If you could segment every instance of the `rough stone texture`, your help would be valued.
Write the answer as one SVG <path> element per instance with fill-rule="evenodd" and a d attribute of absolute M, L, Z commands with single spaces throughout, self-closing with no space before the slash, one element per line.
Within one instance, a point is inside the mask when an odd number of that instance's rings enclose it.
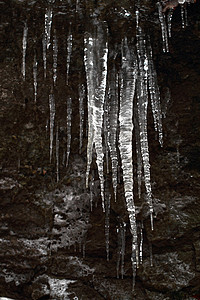
<path fill-rule="evenodd" d="M 104 227 L 105 217 L 102 212 L 98 177 L 95 162 L 91 165 L 94 174 L 93 211 L 90 211 L 90 191 L 85 188 L 86 154 L 86 116 L 84 123 L 83 145 L 81 155 L 79 151 L 79 136 L 78 85 L 86 82 L 83 61 L 83 34 L 89 27 L 89 19 L 95 15 L 108 22 L 109 46 L 118 49 L 120 41 L 125 34 L 130 38 L 135 37 L 135 1 L 77 1 L 79 5 L 76 12 L 75 1 L 52 1 L 55 14 L 52 31 L 56 30 L 59 48 L 58 59 L 58 80 L 54 90 L 56 109 L 55 125 L 59 125 L 60 182 L 56 183 L 55 135 L 53 145 L 53 161 L 49 163 L 49 113 L 48 98 L 52 84 L 52 45 L 47 55 L 47 80 L 43 79 L 42 38 L 46 1 L 20 1 L 9 0 L 1 2 L 2 21 L 0 27 L 2 31 L 0 50 L 0 172 L 0 297 L 28 300 L 57 299 L 172 300 L 191 300 L 200 297 L 200 251 L 200 121 L 200 5 L 199 1 L 188 8 L 189 27 L 181 29 L 180 6 L 175 10 L 172 25 L 172 37 L 170 41 L 170 53 L 163 54 L 160 28 L 155 1 L 141 1 L 142 25 L 146 33 L 150 34 L 153 48 L 153 55 L 162 97 L 164 137 L 164 148 L 160 148 L 155 136 L 152 117 L 149 112 L 149 137 L 152 183 L 154 198 L 154 232 L 151 231 L 149 216 L 145 206 L 140 203 L 136 192 L 136 202 L 138 209 L 138 223 L 143 219 L 144 227 L 143 263 L 137 271 L 135 292 L 132 292 L 131 238 L 123 191 L 122 181 L 118 184 L 117 203 L 114 202 L 112 189 L 110 220 L 110 260 L 106 262 Z M 127 222 L 124 279 L 117 279 L 116 266 L 120 251 L 116 229 L 122 221 Z M 69 164 L 67 169 L 62 161 L 67 142 L 66 133 L 67 108 L 66 100 L 69 95 L 72 99 L 72 143 Z M 69 86 L 65 85 L 66 65 L 66 36 L 69 31 L 70 21 L 74 39 L 69 80 Z M 23 26 L 26 19 L 29 27 L 26 62 L 26 82 L 21 75 Z M 38 90 L 37 103 L 34 102 L 33 80 L 32 75 L 33 59 L 36 52 L 38 60 Z M 111 171 L 106 177 L 111 184 Z M 169 90 L 172 96 L 169 102 L 167 97 Z M 120 64 L 120 54 L 115 60 Z M 152 267 L 150 261 L 152 247 Z"/>

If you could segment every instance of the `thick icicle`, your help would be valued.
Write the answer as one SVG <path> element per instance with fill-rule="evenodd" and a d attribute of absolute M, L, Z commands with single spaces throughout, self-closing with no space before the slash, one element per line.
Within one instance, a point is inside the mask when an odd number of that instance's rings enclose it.
<path fill-rule="evenodd" d="M 47 61 L 46 55 L 47 43 L 45 34 L 44 33 L 42 41 L 43 51 L 43 64 L 44 74 L 44 78 L 46 78 Z"/>
<path fill-rule="evenodd" d="M 103 164 L 103 158 L 102 135 L 103 116 L 103 112 L 105 93 L 106 86 L 107 68 L 107 57 L 108 53 L 107 38 L 107 29 L 103 23 L 104 22 L 99 22 L 95 25 L 93 34 L 87 33 L 84 40 L 85 41 L 84 58 L 86 74 L 88 95 L 88 136 L 87 159 L 86 186 L 88 186 L 88 179 L 90 170 L 90 166 L 92 161 L 92 153 L 93 145 L 95 145 L 96 152 L 97 156 L 96 161 L 99 175 L 101 190 L 102 203 L 103 211 L 105 211 L 104 202 L 104 187 Z"/>
<path fill-rule="evenodd" d="M 137 103 L 139 127 L 140 146 L 144 172 L 144 181 L 146 190 L 147 202 L 149 206 L 151 222 L 151 227 L 153 231 L 153 212 L 152 195 L 151 186 L 150 173 L 149 152 L 148 145 L 147 122 L 148 95 L 147 82 L 149 69 L 147 56 L 146 51 L 146 42 L 142 33 L 143 32 L 137 33 L 137 44 L 138 68 L 137 92 Z"/>
<path fill-rule="evenodd" d="M 67 100 L 67 143 L 66 160 L 66 168 L 68 165 L 70 152 L 71 144 L 71 123 L 72 107 L 72 101 L 70 97 Z"/>
<path fill-rule="evenodd" d="M 117 229 L 118 242 L 118 246 L 117 263 L 117 278 L 119 278 L 119 273 L 120 261 L 121 259 L 121 277 L 123 280 L 124 274 L 124 263 L 125 251 L 126 229 L 126 223 L 124 222 L 122 223 L 121 223 Z"/>
<path fill-rule="evenodd" d="M 55 95 L 51 94 L 49 96 L 49 101 L 50 117 L 50 163 L 52 159 L 53 145 L 53 135 L 54 127 L 55 111 L 55 103 L 54 96 Z"/>
<path fill-rule="evenodd" d="M 84 115 L 84 103 L 83 103 L 85 96 L 85 88 L 83 84 L 79 87 L 79 123 L 80 121 L 79 128 L 80 131 L 79 136 L 79 153 L 81 154 L 82 145 L 83 137 L 83 131 Z"/>
<path fill-rule="evenodd" d="M 168 40 L 167 29 L 165 17 L 165 15 L 162 11 L 162 4 L 159 2 L 157 2 L 159 16 L 159 20 L 161 25 L 162 36 L 163 48 L 163 52 L 169 52 Z"/>
<path fill-rule="evenodd" d="M 139 128 L 139 124 L 138 117 L 137 106 L 134 110 L 134 119 L 135 131 L 136 147 L 137 165 L 137 178 L 138 188 L 138 192 L 139 200 L 141 197 L 141 191 L 143 170 L 142 158 L 141 153 L 140 143 Z"/>
<path fill-rule="evenodd" d="M 25 80 L 26 67 L 25 63 L 26 55 L 27 41 L 28 29 L 27 22 L 25 22 L 23 34 L 22 47 L 23 56 L 22 59 L 22 72 L 23 80 Z"/>
<path fill-rule="evenodd" d="M 118 117 L 118 75 L 114 67 L 113 69 L 108 80 L 109 86 L 109 90 L 108 95 L 109 99 L 108 114 L 109 118 L 108 119 L 108 144 L 110 152 L 111 163 L 112 169 L 112 180 L 115 198 L 115 202 L 116 200 L 117 188 L 117 177 L 118 167 L 117 146 L 117 139 Z"/>
<path fill-rule="evenodd" d="M 53 13 L 52 14 L 52 9 L 53 8 L 49 7 L 47 9 L 46 7 L 45 20 L 45 36 L 47 49 L 49 49 L 50 44 L 51 34 L 52 19 Z"/>
<path fill-rule="evenodd" d="M 57 183 L 59 180 L 59 127 L 57 124 L 56 133 L 56 173 Z"/>
<path fill-rule="evenodd" d="M 71 31 L 71 22 L 70 24 L 70 29 L 67 39 L 67 64 L 66 69 L 67 67 L 66 74 L 66 84 L 68 85 L 69 76 L 70 64 L 71 59 L 72 47 L 73 39 Z"/>
<path fill-rule="evenodd" d="M 34 55 L 33 70 L 33 76 L 34 92 L 34 100 L 36 103 L 37 97 L 37 63 L 38 65 L 37 61 L 36 54 Z"/>
<path fill-rule="evenodd" d="M 150 43 L 150 39 L 148 39 L 147 48 L 148 67 L 147 71 L 148 81 L 148 86 L 150 94 L 151 104 L 154 122 L 154 127 L 155 129 L 158 133 L 160 145 L 163 146 L 163 142 L 162 123 L 162 116 L 160 100 L 160 94 L 158 85 L 157 80 L 157 76 L 156 71 L 155 71 L 153 62 L 151 45 Z"/>
<path fill-rule="evenodd" d="M 53 41 L 53 79 L 54 85 L 56 84 L 57 76 L 57 64 L 58 48 L 58 44 L 56 35 L 56 31 L 54 32 Z"/>
<path fill-rule="evenodd" d="M 172 24 L 172 20 L 174 9 L 172 8 L 170 8 L 168 12 L 167 18 L 168 28 L 168 34 L 170 38 L 171 36 L 171 30 Z"/>
<path fill-rule="evenodd" d="M 138 265 L 138 254 L 137 233 L 137 229 L 136 220 L 134 199 L 133 190 L 133 170 L 132 147 L 133 121 L 133 102 L 135 91 L 135 87 L 137 75 L 137 68 L 136 57 L 132 49 L 129 49 L 126 37 L 123 42 L 122 51 L 122 61 L 121 80 L 120 103 L 120 109 L 119 118 L 120 124 L 119 147 L 122 165 L 125 196 L 127 209 L 129 216 L 130 224 L 130 228 L 132 235 L 132 254 L 133 278 L 133 288 L 135 279 L 136 268 Z"/>

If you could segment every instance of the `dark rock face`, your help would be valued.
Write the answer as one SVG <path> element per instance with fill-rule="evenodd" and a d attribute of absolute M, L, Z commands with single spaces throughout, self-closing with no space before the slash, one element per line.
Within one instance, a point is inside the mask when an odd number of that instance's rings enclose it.
<path fill-rule="evenodd" d="M 2 30 L 0 81 L 0 172 L 0 297 L 28 300 L 51 299 L 108 299 L 165 300 L 180 299 L 191 300 L 200 297 L 200 234 L 200 158 L 200 134 L 200 61 L 199 57 L 200 49 L 200 7 L 199 2 L 188 7 L 188 27 L 181 29 L 180 6 L 175 10 L 172 23 L 172 37 L 169 44 L 171 52 L 163 54 L 160 28 L 156 5 L 153 1 L 144 1 L 140 4 L 142 25 L 144 32 L 150 35 L 161 94 L 163 117 L 164 147 L 160 148 L 153 129 L 153 118 L 149 112 L 149 139 L 152 185 L 154 200 L 154 232 L 150 227 L 149 214 L 139 201 L 137 194 L 135 199 L 138 210 L 138 229 L 143 224 L 143 262 L 137 270 L 135 292 L 132 291 L 131 238 L 123 188 L 122 178 L 118 178 L 117 202 L 114 201 L 111 176 L 111 169 L 105 176 L 109 184 L 107 189 L 111 192 L 109 255 L 109 261 L 106 260 L 105 235 L 105 216 L 102 212 L 99 181 L 95 159 L 92 164 L 91 173 L 94 179 L 91 193 L 85 186 L 87 131 L 87 102 L 84 98 L 83 146 L 79 152 L 79 86 L 86 83 L 83 56 L 84 47 L 83 34 L 90 29 L 90 20 L 95 17 L 107 22 L 110 50 L 109 65 L 115 60 L 118 67 L 120 66 L 120 52 L 115 58 L 112 51 L 120 49 L 120 43 L 125 34 L 134 44 L 135 32 L 135 3 L 128 1 L 64 1 L 1 1 L 2 21 L 0 26 Z M 51 45 L 47 54 L 47 76 L 44 80 L 42 45 L 45 9 L 51 4 L 54 12 L 52 27 Z M 52 161 L 49 163 L 49 94 L 53 91 L 55 98 L 56 111 Z M 69 163 L 66 168 L 67 128 L 67 119 L 68 113 L 67 100 L 70 96 L 72 100 L 72 136 Z M 26 56 L 26 81 L 21 76 L 22 57 L 22 39 L 25 20 L 27 21 L 28 33 Z M 121 280 L 122 247 L 117 230 L 124 221 L 126 225 L 126 249 L 124 259 L 124 276 Z M 53 86 L 53 60 L 52 37 L 55 32 L 58 40 L 58 52 L 57 83 Z M 69 82 L 66 86 L 67 36 L 71 31 L 73 36 L 73 44 L 69 74 Z M 37 58 L 37 101 L 34 103 L 33 64 L 35 54 Z M 58 127 L 59 149 L 59 179 L 57 183 L 56 125 Z M 119 278 L 117 278 L 117 262 L 119 266 Z"/>

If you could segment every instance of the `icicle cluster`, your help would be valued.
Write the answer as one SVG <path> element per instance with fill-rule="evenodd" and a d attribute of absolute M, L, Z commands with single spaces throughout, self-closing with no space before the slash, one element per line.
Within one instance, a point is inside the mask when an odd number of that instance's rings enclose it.
<path fill-rule="evenodd" d="M 94 31 L 91 33 L 88 32 L 85 36 L 84 40 L 85 44 L 84 53 L 84 58 L 86 74 L 87 83 L 88 105 L 88 136 L 87 159 L 86 186 L 88 186 L 88 182 L 90 167 L 92 160 L 92 154 L 93 146 L 95 146 L 96 154 L 97 156 L 96 161 L 100 180 L 102 203 L 103 211 L 105 211 L 104 202 L 104 187 L 103 164 L 103 154 L 102 137 L 103 113 L 105 94 L 106 87 L 107 67 L 107 58 L 108 54 L 107 35 L 105 33 L 107 29 L 103 22 L 99 21 L 94 27 Z"/>

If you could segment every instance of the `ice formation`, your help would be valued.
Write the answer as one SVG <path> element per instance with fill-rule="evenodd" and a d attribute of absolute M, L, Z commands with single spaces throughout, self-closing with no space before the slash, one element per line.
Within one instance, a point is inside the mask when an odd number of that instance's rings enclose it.
<path fill-rule="evenodd" d="M 53 146 L 53 142 L 54 128 L 55 111 L 55 103 L 54 96 L 55 95 L 51 94 L 49 96 L 49 102 L 50 118 L 50 163 L 52 159 Z"/>
<path fill-rule="evenodd" d="M 93 32 L 89 32 L 85 34 L 84 43 L 85 43 L 84 56 L 87 83 L 88 105 L 88 135 L 87 158 L 86 185 L 88 188 L 88 182 L 90 170 L 90 166 L 92 161 L 92 155 L 93 147 L 95 147 L 97 157 L 96 160 L 100 180 L 102 203 L 103 211 L 105 211 L 104 202 L 104 186 L 103 163 L 103 157 L 104 159 L 103 150 L 102 139 L 103 113 L 104 103 L 106 86 L 107 70 L 107 58 L 108 54 L 107 35 L 107 28 L 104 23 L 99 21 L 96 25 L 93 26 Z"/>
<path fill-rule="evenodd" d="M 26 60 L 26 55 L 27 41 L 28 29 L 27 22 L 25 22 L 23 34 L 22 49 L 23 54 L 22 63 L 22 72 L 23 80 L 25 80 L 26 69 L 25 58 Z"/>

